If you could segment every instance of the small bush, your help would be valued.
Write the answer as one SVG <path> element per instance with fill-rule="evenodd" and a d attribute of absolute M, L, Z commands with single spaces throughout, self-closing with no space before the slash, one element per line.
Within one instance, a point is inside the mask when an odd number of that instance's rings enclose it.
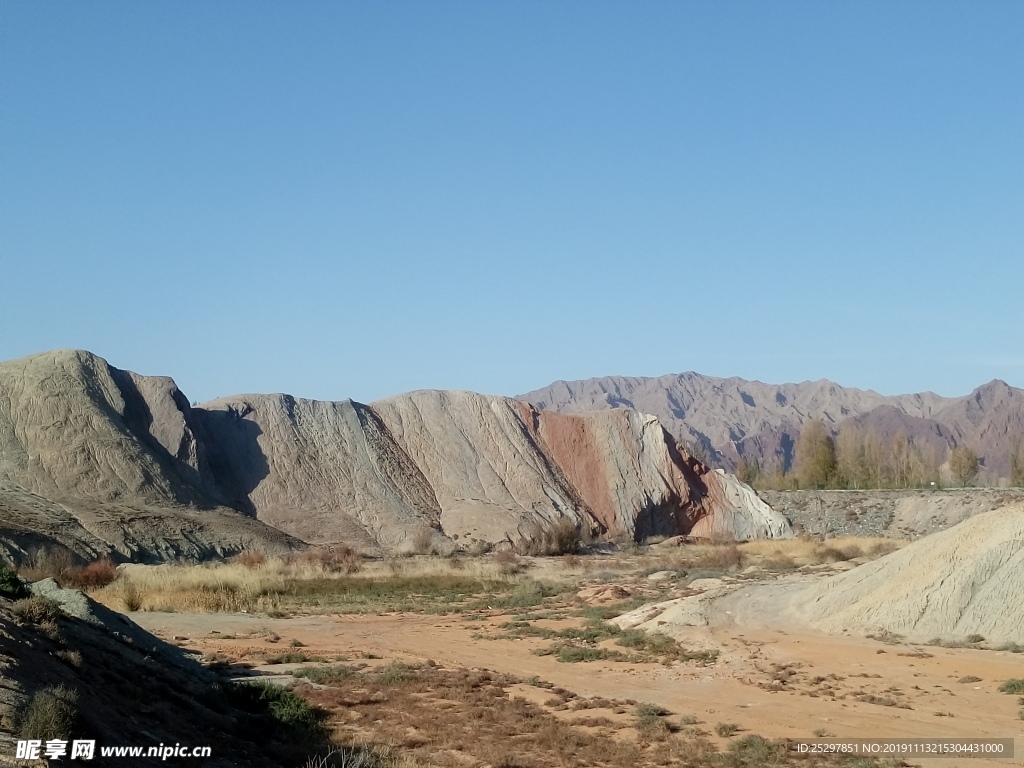
<path fill-rule="evenodd" d="M 1024 694 L 1024 679 L 1010 679 L 1003 683 L 998 690 L 1001 692 L 1009 694 Z"/>
<path fill-rule="evenodd" d="M 850 560 L 862 557 L 864 554 L 861 548 L 856 544 L 847 544 L 837 548 L 842 554 L 845 560 Z"/>
<path fill-rule="evenodd" d="M 967 675 L 962 677 L 958 679 L 958 683 L 965 684 L 971 683 L 978 682 L 982 681 L 982 678 L 975 676 L 971 675 Z"/>
<path fill-rule="evenodd" d="M 25 584 L 16 572 L 6 567 L 0 566 L 0 597 L 17 600 L 26 597 L 29 593 Z"/>
<path fill-rule="evenodd" d="M 585 537 L 579 524 L 567 517 L 563 517 L 546 527 L 537 526 L 515 545 L 516 551 L 522 555 L 544 556 L 574 554 L 585 544 Z"/>
<path fill-rule="evenodd" d="M 729 743 L 726 759 L 726 765 L 745 766 L 751 766 L 782 765 L 788 763 L 788 748 L 785 740 L 773 741 L 757 735 L 748 735 L 735 740 Z"/>
<path fill-rule="evenodd" d="M 63 686 L 43 688 L 34 694 L 18 721 L 18 735 L 24 739 L 52 740 L 57 739 L 68 740 L 75 734 L 79 720 L 77 693 Z"/>
<path fill-rule="evenodd" d="M 21 624 L 41 625 L 54 622 L 64 615 L 59 605 L 53 600 L 39 596 L 33 596 L 16 601 L 12 607 L 12 612 L 16 621 Z"/>
<path fill-rule="evenodd" d="M 426 529 L 422 529 L 413 537 L 412 550 L 415 554 L 430 554 L 434 551 L 433 538 L 430 531 Z"/>
<path fill-rule="evenodd" d="M 123 591 L 121 597 L 126 611 L 133 612 L 141 610 L 143 603 L 143 598 L 141 593 L 137 587 L 133 584 L 127 584 Z"/>
<path fill-rule="evenodd" d="M 637 718 L 662 717 L 670 714 L 669 710 L 659 705 L 651 703 L 641 703 L 635 708 L 634 713 Z"/>
<path fill-rule="evenodd" d="M 732 736 L 740 730 L 739 725 L 732 723 L 717 723 L 714 729 L 717 735 L 724 738 Z"/>
<path fill-rule="evenodd" d="M 298 740 L 313 741 L 322 736 L 322 726 L 323 712 L 314 708 L 307 702 L 292 691 L 271 683 L 257 681 L 229 684 L 223 688 L 226 697 L 232 705 L 242 710 L 264 718 L 263 722 L 273 730 Z"/>
<path fill-rule="evenodd" d="M 299 558 L 304 562 L 328 573 L 343 573 L 352 574 L 361 571 L 363 566 L 363 556 L 358 552 L 346 546 L 339 545 L 327 547 L 308 549 Z"/>
<path fill-rule="evenodd" d="M 102 558 L 88 564 L 84 567 L 72 569 L 65 574 L 62 586 L 71 587 L 86 590 L 97 589 L 107 586 L 117 579 L 119 574 L 113 562 L 108 558 Z"/>
<path fill-rule="evenodd" d="M 376 674 L 376 679 L 381 683 L 385 685 L 397 685 L 405 682 L 409 676 L 417 667 L 396 662 L 393 662 L 382 668 Z"/>
<path fill-rule="evenodd" d="M 255 570 L 265 565 L 267 560 L 267 554 L 261 549 L 255 549 L 251 550 L 245 550 L 237 554 L 230 558 L 230 562 L 241 565 L 247 568 Z"/>
<path fill-rule="evenodd" d="M 869 547 L 868 552 L 869 556 L 876 557 L 884 556 L 896 551 L 900 546 L 895 542 L 876 542 Z"/>
<path fill-rule="evenodd" d="M 502 574 L 509 575 L 519 574 L 525 570 L 525 566 L 513 550 L 499 550 L 494 555 L 494 561 L 499 565 L 499 569 Z"/>
<path fill-rule="evenodd" d="M 966 639 L 968 643 L 975 644 L 981 643 L 985 641 L 985 636 L 978 634 L 969 634 Z"/>
<path fill-rule="evenodd" d="M 735 542 L 716 544 L 711 551 L 701 559 L 700 563 L 703 567 L 719 569 L 717 568 L 733 570 L 740 567 L 743 562 L 743 556 L 741 551 Z"/>
<path fill-rule="evenodd" d="M 56 657 L 70 666 L 76 669 L 82 668 L 83 658 L 81 652 L 77 650 L 60 650 L 55 653 Z"/>
<path fill-rule="evenodd" d="M 330 666 L 316 667 L 306 667 L 293 671 L 294 676 L 307 679 L 315 683 L 326 685 L 353 677 L 359 673 L 359 669 L 355 666 L 343 664 L 335 664 Z"/>

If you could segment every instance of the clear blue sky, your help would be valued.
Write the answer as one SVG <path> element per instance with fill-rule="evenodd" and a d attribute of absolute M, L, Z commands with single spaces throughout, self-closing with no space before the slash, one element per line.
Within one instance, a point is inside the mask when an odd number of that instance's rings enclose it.
<path fill-rule="evenodd" d="M 994 377 L 1024 387 L 1024 2 L 442 2 L 4 2 L 0 3 L 0 359 L 60 347 L 82 347 L 140 373 L 172 375 L 192 399 L 258 391 L 365 401 L 416 388 L 458 388 L 511 395 L 560 380 L 611 374 L 652 375 L 689 370 L 777 382 L 824 378 L 889 394 L 923 390 L 959 395 Z"/>

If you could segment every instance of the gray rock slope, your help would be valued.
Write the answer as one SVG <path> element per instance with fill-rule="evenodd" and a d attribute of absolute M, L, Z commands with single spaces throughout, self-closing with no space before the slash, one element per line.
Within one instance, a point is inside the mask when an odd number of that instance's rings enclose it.
<path fill-rule="evenodd" d="M 709 470 L 681 452 L 656 419 L 630 410 L 568 416 L 542 411 L 517 400 L 465 392 L 419 391 L 367 405 L 351 401 L 321 402 L 280 395 L 244 395 L 192 407 L 170 378 L 141 376 L 115 368 L 86 351 L 57 351 L 0 364 L 0 540 L 15 557 L 34 537 L 64 543 L 86 556 L 113 551 L 134 559 L 197 559 L 257 545 L 273 551 L 308 543 L 341 543 L 367 550 L 401 551 L 430 542 L 439 549 L 520 541 L 566 519 L 577 529 L 612 536 L 723 532 L 742 538 L 792 535 L 787 521 L 731 476 Z"/>
<path fill-rule="evenodd" d="M 942 636 L 964 637 L 976 633 L 993 642 L 1024 642 L 1024 613 L 1019 608 L 1024 588 L 1024 505 L 1017 504 L 973 516 L 970 520 L 924 538 L 892 554 L 811 586 L 794 601 L 794 614 L 804 621 L 827 631 L 884 629 L 920 641 Z"/>
<path fill-rule="evenodd" d="M 202 426 L 170 378 L 138 376 L 115 368 L 88 352 L 63 350 L 0 363 L 0 548 L 10 559 L 21 560 L 31 548 L 60 544 L 86 558 L 114 554 L 138 560 L 199 559 L 236 552 L 253 545 L 277 552 L 302 545 L 296 539 L 241 513 L 223 496 L 207 464 Z"/>

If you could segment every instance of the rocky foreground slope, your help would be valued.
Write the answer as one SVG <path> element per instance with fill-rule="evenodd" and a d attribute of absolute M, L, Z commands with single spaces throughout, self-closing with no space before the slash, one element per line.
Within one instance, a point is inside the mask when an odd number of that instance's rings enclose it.
<path fill-rule="evenodd" d="M 83 764 L 99 766 L 126 765 L 148 766 L 194 764 L 217 767 L 299 765 L 302 756 L 295 733 L 285 731 L 259 700 L 259 690 L 225 684 L 184 651 L 159 640 L 126 617 L 99 605 L 77 590 L 62 589 L 51 579 L 33 585 L 32 592 L 49 600 L 43 603 L 0 593 L 0 764 L 21 766 L 63 764 L 59 762 L 14 760 L 16 743 L 20 739 L 62 740 L 88 740 L 94 742 L 94 756 Z M 185 761 L 161 756 L 103 757 L 103 747 L 177 745 L 190 747 L 211 746 L 210 757 Z"/>
<path fill-rule="evenodd" d="M 892 553 L 869 562 L 856 561 L 804 568 L 794 574 L 754 569 L 720 578 L 691 581 L 686 595 L 637 608 L 613 620 L 622 628 L 638 628 L 690 639 L 704 628 L 729 625 L 789 628 L 810 627 L 832 633 L 851 632 L 864 635 L 898 635 L 912 642 L 949 641 L 973 643 L 980 637 L 991 647 L 1024 645 L 1024 613 L 1019 609 L 1024 587 L 1024 503 L 1019 502 L 991 511 L 980 513 L 948 529 L 931 534 Z M 821 568 L 842 572 L 822 576 Z"/>
<path fill-rule="evenodd" d="M 964 637 L 977 634 L 992 642 L 1024 642 L 1024 613 L 1019 608 L 1024 589 L 1024 503 L 977 515 L 947 530 L 932 534 L 890 555 L 815 584 L 794 600 L 794 613 L 803 621 L 830 632 L 851 629 L 884 630 L 919 640 L 945 636 Z"/>
<path fill-rule="evenodd" d="M 193 407 L 169 377 L 144 377 L 115 368 L 89 352 L 64 350 L 0 364 L 0 541 L 14 557 L 41 539 L 64 543 L 86 556 L 115 551 L 138 560 L 198 559 L 258 545 L 273 552 L 310 543 L 340 543 L 368 550 L 448 549 L 521 542 L 568 525 L 580 534 L 641 539 L 649 535 L 723 532 L 742 538 L 792 536 L 788 521 L 731 476 L 708 469 L 682 452 L 656 419 L 628 409 L 567 416 L 539 410 L 520 401 L 465 392 L 420 391 L 367 405 L 352 401 L 320 402 L 283 395 L 241 395 Z"/>
<path fill-rule="evenodd" d="M 651 378 L 614 376 L 577 381 L 560 381 L 519 397 L 542 408 L 568 413 L 610 408 L 633 408 L 655 415 L 677 439 L 698 444 L 721 466 L 734 467 L 739 457 L 758 460 L 762 466 L 790 465 L 794 445 L 802 425 L 809 420 L 819 420 L 832 429 L 848 424 L 875 433 L 887 442 L 901 432 L 919 446 L 929 446 L 942 459 L 949 448 L 963 444 L 972 446 L 983 459 L 982 475 L 991 483 L 1009 476 L 1012 440 L 1024 436 L 1024 391 L 995 380 L 962 397 L 942 397 L 930 392 L 886 397 L 872 391 L 843 387 L 827 380 L 784 384 L 770 384 L 733 377 L 723 379 L 690 372 Z"/>

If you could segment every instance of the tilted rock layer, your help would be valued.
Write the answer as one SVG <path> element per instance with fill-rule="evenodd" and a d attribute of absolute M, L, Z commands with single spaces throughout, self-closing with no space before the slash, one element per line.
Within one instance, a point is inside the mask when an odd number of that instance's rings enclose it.
<path fill-rule="evenodd" d="M 947 530 L 932 534 L 894 553 L 812 586 L 795 601 L 795 614 L 808 623 L 827 631 L 884 629 L 919 641 L 941 636 L 965 637 L 976 633 L 993 642 L 1024 642 L 1024 613 L 1019 608 L 1024 588 L 1024 503 L 977 515 Z"/>
<path fill-rule="evenodd" d="M 322 402 L 281 395 L 236 395 L 193 408 L 170 378 L 141 376 L 114 368 L 89 352 L 57 351 L 0 364 L 0 541 L 15 556 L 34 532 L 89 556 L 113 550 L 137 559 L 200 558 L 258 545 L 273 551 L 310 543 L 341 543 L 367 550 L 403 551 L 428 545 L 441 550 L 529 539 L 566 522 L 583 533 L 640 539 L 653 534 L 728 534 L 740 538 L 792 536 L 788 522 L 732 476 L 711 471 L 681 451 L 655 418 L 627 409 L 572 415 L 541 411 L 521 401 L 466 392 L 420 391 L 365 405 L 352 401 Z"/>

